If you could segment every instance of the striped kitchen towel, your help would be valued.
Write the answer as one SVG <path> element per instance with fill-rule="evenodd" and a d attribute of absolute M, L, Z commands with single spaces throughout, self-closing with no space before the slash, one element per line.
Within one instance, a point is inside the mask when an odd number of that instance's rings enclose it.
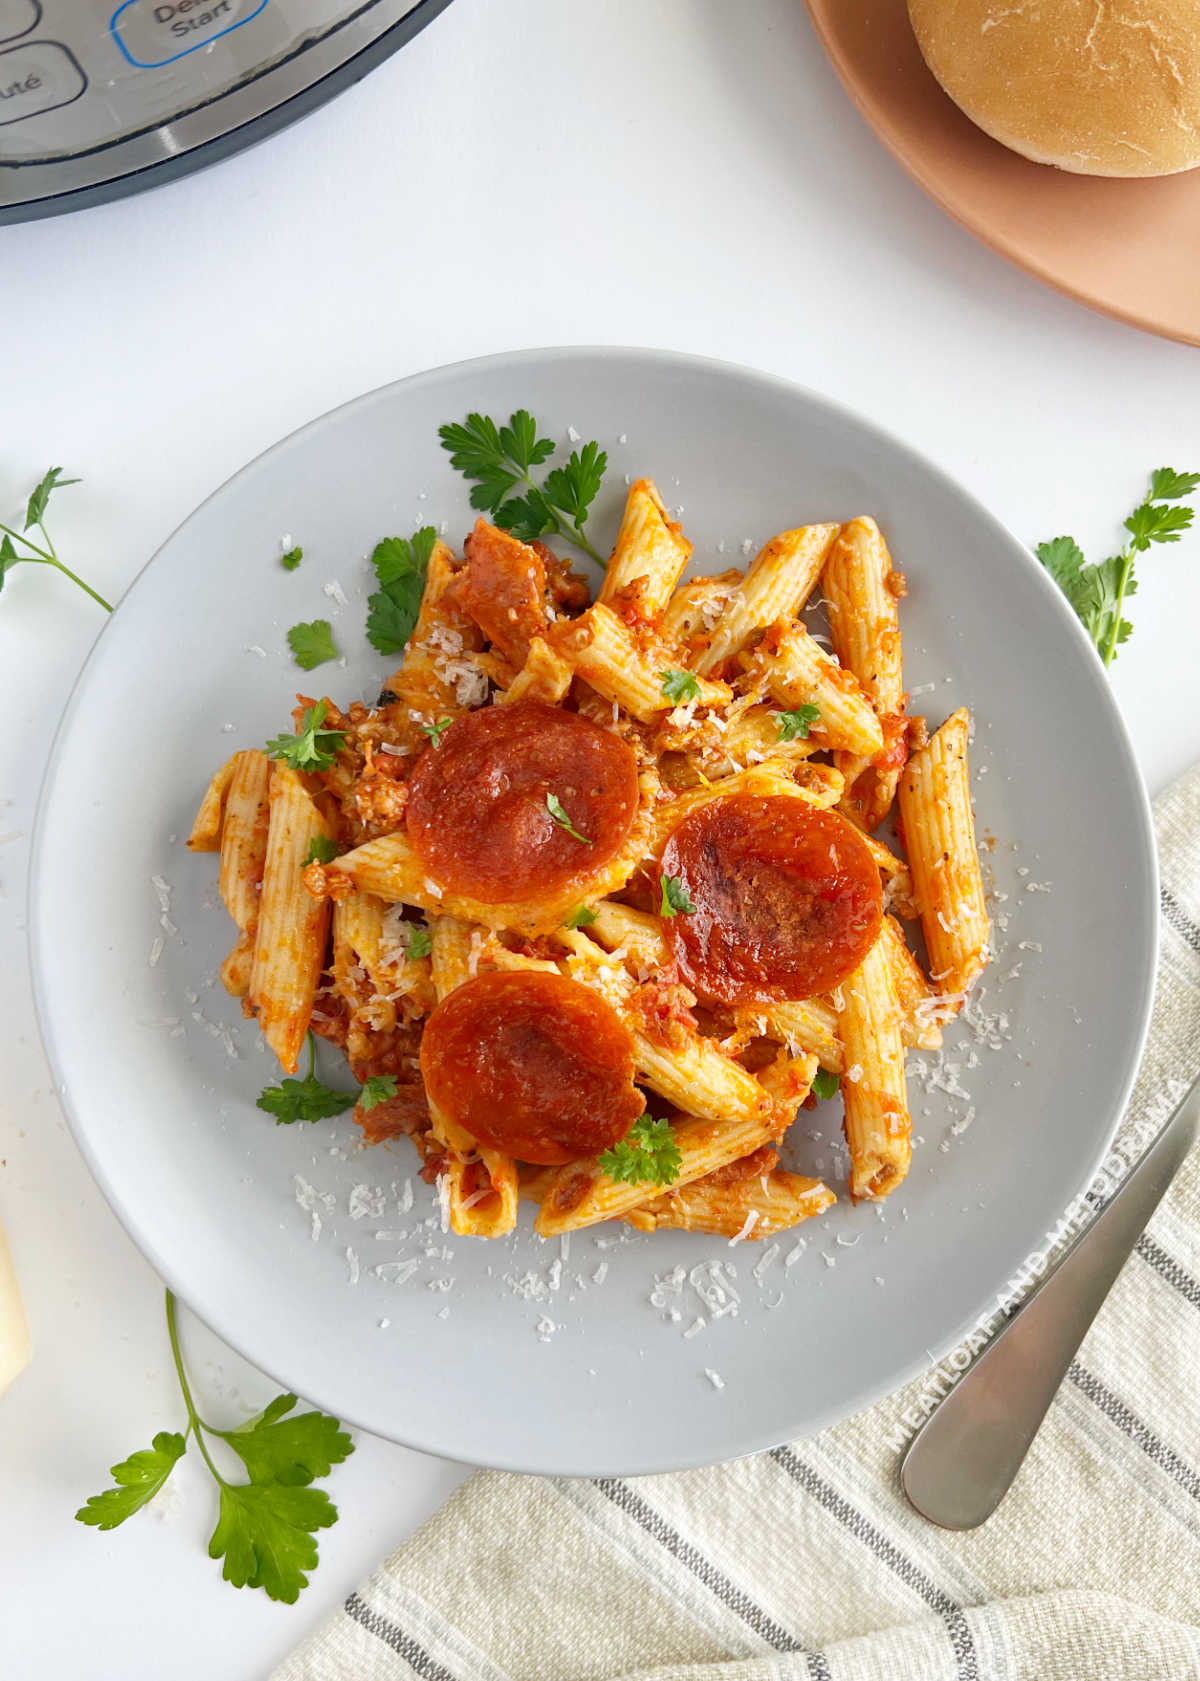
<path fill-rule="evenodd" d="M 1010 1495 L 980 1530 L 954 1535 L 929 1525 L 905 1504 L 896 1473 L 903 1444 L 975 1348 L 965 1347 L 888 1400 L 814 1438 L 719 1468 L 634 1480 L 559 1480 L 480 1472 L 362 1585 L 334 1618 L 274 1673 L 281 1681 L 675 1681 L 1200 1681 L 1200 1153 L 1192 1153 L 1093 1327 Z M 1200 1067 L 1200 767 L 1164 794 L 1155 807 L 1162 872 L 1162 956 L 1151 1038 L 1133 1102 L 1103 1174 L 1062 1224 L 1062 1243 L 1111 1190 Z"/>

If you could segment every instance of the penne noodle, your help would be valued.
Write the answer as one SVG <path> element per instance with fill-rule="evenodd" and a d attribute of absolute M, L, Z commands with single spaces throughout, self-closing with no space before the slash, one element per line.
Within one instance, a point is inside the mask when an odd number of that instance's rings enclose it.
<path fill-rule="evenodd" d="M 821 524 L 787 531 L 775 537 L 761 550 L 721 616 L 696 663 L 696 669 L 705 675 L 718 674 L 742 649 L 752 635 L 777 622 L 789 620 L 799 613 L 819 578 L 828 550 L 838 531 L 837 525 Z"/>
<path fill-rule="evenodd" d="M 507 688 L 498 698 L 502 704 L 523 700 L 535 700 L 554 705 L 562 701 L 569 690 L 573 676 L 573 668 L 556 653 L 542 637 L 533 637 L 524 664 Z"/>
<path fill-rule="evenodd" d="M 299 773 L 278 761 L 270 769 L 269 824 L 252 964 L 248 982 L 248 1004 L 266 1039 L 287 1073 L 294 1074 L 308 1028 L 326 953 L 330 919 L 330 905 L 316 899 L 305 889 L 301 874 L 314 839 L 332 839 L 331 831 Z"/>
<path fill-rule="evenodd" d="M 637 479 L 630 488 L 620 529 L 597 600 L 611 607 L 631 625 L 652 626 L 660 623 L 679 578 L 690 558 L 692 545 L 683 537 L 680 526 L 670 520 L 656 486 L 650 479 Z"/>
<path fill-rule="evenodd" d="M 816 706 L 819 715 L 811 724 L 809 738 L 813 746 L 840 749 L 870 758 L 883 750 L 884 740 L 881 726 L 869 700 L 851 673 L 834 660 L 800 622 L 773 624 L 752 656 L 752 670 L 763 677 L 773 698 L 785 709 L 796 709 L 804 705 Z"/>
<path fill-rule="evenodd" d="M 457 718 L 473 693 L 475 703 L 486 698 L 486 684 L 478 655 L 481 639 L 475 626 L 443 599 L 458 573 L 453 556 L 446 544 L 438 539 L 429 560 L 419 613 L 399 668 L 388 680 L 386 687 L 420 720 L 434 722 L 442 717 Z M 424 748 L 427 739 L 416 725 L 407 732 L 414 746 Z"/>
<path fill-rule="evenodd" d="M 190 850 L 198 852 L 213 852 L 219 850 L 226 795 L 230 784 L 239 755 L 231 756 L 210 781 L 186 844 Z"/>
<path fill-rule="evenodd" d="M 576 619 L 560 621 L 549 630 L 551 644 L 576 673 L 604 697 L 640 721 L 649 722 L 678 705 L 663 692 L 663 672 L 673 669 L 674 654 L 664 644 L 635 636 L 629 626 L 607 605 L 599 601 Z M 732 698 L 728 685 L 699 679 L 698 705 L 722 707 Z"/>
<path fill-rule="evenodd" d="M 886 947 L 901 1016 L 901 1033 L 906 1046 L 922 1049 L 936 1049 L 942 1044 L 942 1034 L 938 1015 L 939 995 L 927 978 L 907 944 L 900 925 L 894 916 L 886 915 L 883 921 L 880 938 Z"/>
<path fill-rule="evenodd" d="M 873 519 L 858 518 L 841 527 L 826 559 L 823 580 L 834 650 L 842 666 L 853 674 L 877 714 L 884 734 L 885 748 L 883 761 L 873 765 L 870 759 L 843 752 L 834 758 L 847 780 L 846 810 L 866 831 L 875 829 L 891 809 L 903 761 L 906 724 L 901 641 L 897 603 L 906 586 L 902 575 L 894 571 L 884 539 Z"/>
<path fill-rule="evenodd" d="M 802 1001 L 792 1001 L 762 1006 L 758 1011 L 753 1006 L 738 1012 L 739 1020 L 744 1017 L 750 1025 L 759 1023 L 755 1031 L 780 1040 L 793 1052 L 805 1052 L 816 1057 L 819 1066 L 829 1072 L 841 1073 L 844 1066 L 843 1048 L 839 1037 L 837 1012 L 826 999 L 813 998 Z"/>
<path fill-rule="evenodd" d="M 795 1226 L 825 1211 L 837 1200 L 832 1192 L 820 1181 L 778 1169 L 730 1181 L 723 1178 L 726 1169 L 673 1191 L 625 1216 L 628 1222 L 648 1231 L 669 1228 L 696 1231 L 733 1239 L 759 1240 Z"/>
<path fill-rule="evenodd" d="M 232 771 L 225 797 L 218 890 L 239 931 L 237 942 L 221 968 L 222 983 L 233 997 L 246 997 L 250 982 L 268 842 L 270 804 L 271 762 L 262 751 L 240 751 L 230 762 Z"/>
<path fill-rule="evenodd" d="M 677 587 L 666 607 L 662 620 L 661 631 L 664 639 L 687 650 L 689 657 L 705 643 L 744 575 L 738 570 L 730 570 L 718 576 L 695 578 Z"/>
<path fill-rule="evenodd" d="M 988 961 L 989 924 L 975 836 L 968 767 L 969 713 L 959 708 L 909 761 L 900 780 L 900 814 L 911 867 L 914 894 L 929 956 L 931 976 L 943 998 L 961 1001 Z"/>
<path fill-rule="evenodd" d="M 911 1156 L 911 1126 L 907 1103 L 902 1021 L 887 944 L 881 937 L 843 988 L 843 1002 L 837 1023 L 846 1062 L 841 1084 L 845 1108 L 845 1131 L 851 1159 L 850 1190 L 854 1199 L 887 1197 L 907 1174 Z"/>

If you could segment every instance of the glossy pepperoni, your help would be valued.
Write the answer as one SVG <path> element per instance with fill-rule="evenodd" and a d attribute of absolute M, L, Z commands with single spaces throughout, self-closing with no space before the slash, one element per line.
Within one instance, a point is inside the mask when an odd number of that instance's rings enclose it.
<path fill-rule="evenodd" d="M 414 768 L 406 814 L 409 838 L 435 881 L 454 892 L 491 904 L 552 896 L 575 881 L 584 881 L 612 859 L 627 839 L 639 801 L 634 751 L 621 738 L 577 714 L 537 702 L 523 701 L 466 713 L 446 731 L 439 746 L 426 749 Z M 576 834 L 554 821 L 546 800 L 551 796 L 560 805 Z"/>
<path fill-rule="evenodd" d="M 727 1004 L 805 998 L 825 993 L 845 980 L 859 965 L 878 935 L 883 915 L 879 872 L 861 836 L 846 819 L 791 796 L 739 794 L 716 799 L 696 810 L 671 836 L 662 854 L 662 872 L 680 880 L 696 911 L 663 922 L 683 979 L 700 994 Z"/>
<path fill-rule="evenodd" d="M 530 971 L 483 974 L 450 992 L 427 1020 L 420 1050 L 421 1071 L 433 1106 L 468 1131 L 478 1142 L 532 1163 L 555 1165 L 602 1152 L 626 1134 L 645 1108 L 634 1083 L 632 1038 L 612 1007 L 597 993 L 556 973 Z"/>

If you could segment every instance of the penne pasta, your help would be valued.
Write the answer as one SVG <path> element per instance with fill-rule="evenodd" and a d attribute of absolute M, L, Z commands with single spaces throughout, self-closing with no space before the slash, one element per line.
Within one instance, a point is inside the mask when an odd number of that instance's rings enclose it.
<path fill-rule="evenodd" d="M 900 782 L 900 815 L 912 873 L 913 890 L 930 959 L 931 976 L 944 998 L 961 1001 L 988 961 L 989 924 L 975 836 L 968 767 L 969 713 L 959 708 L 908 762 Z"/>
<path fill-rule="evenodd" d="M 826 559 L 823 580 L 834 650 L 842 666 L 852 673 L 874 708 L 884 735 L 884 752 L 879 762 L 844 751 L 834 756 L 848 783 L 844 809 L 868 832 L 884 821 L 894 798 L 903 760 L 906 727 L 898 601 L 906 589 L 902 574 L 895 572 L 884 540 L 874 519 L 858 518 L 841 527 Z"/>
<path fill-rule="evenodd" d="M 887 944 L 880 938 L 855 974 L 845 983 L 838 1025 L 845 1063 L 841 1084 L 845 1107 L 845 1131 L 851 1159 L 850 1191 L 855 1200 L 888 1196 L 907 1174 L 911 1155 L 911 1126 L 907 1103 L 902 1021 Z"/>
<path fill-rule="evenodd" d="M 839 527 L 822 523 L 787 531 L 773 538 L 758 554 L 743 581 L 731 596 L 696 663 L 696 669 L 705 675 L 717 675 L 739 654 L 753 634 L 773 624 L 794 618 L 807 600 L 820 575 L 827 553 Z"/>
<path fill-rule="evenodd" d="M 815 746 L 832 748 L 870 757 L 884 749 L 882 729 L 870 702 L 851 673 L 836 663 L 800 622 L 779 623 L 770 627 L 754 654 L 751 668 L 761 676 L 774 699 L 785 709 L 797 709 L 804 705 L 817 707 L 818 716 L 811 722 L 809 741 Z"/>
<path fill-rule="evenodd" d="M 559 621 L 550 631 L 551 644 L 576 673 L 608 700 L 643 723 L 675 708 L 677 703 L 664 693 L 664 672 L 673 669 L 673 654 L 664 644 L 636 637 L 628 625 L 607 605 L 600 601 L 575 620 Z M 700 678 L 697 697 L 699 705 L 721 707 L 732 697 L 727 685 Z"/>
<path fill-rule="evenodd" d="M 232 996 L 246 997 L 250 983 L 268 843 L 270 804 L 271 765 L 265 753 L 246 750 L 234 756 L 224 806 L 219 877 L 219 893 L 239 931 L 236 944 L 221 968 L 222 983 Z"/>
<path fill-rule="evenodd" d="M 186 844 L 190 850 L 198 852 L 213 852 L 219 850 L 226 795 L 239 755 L 235 754 L 229 758 L 209 783 Z"/>
<path fill-rule="evenodd" d="M 552 649 L 543 637 L 535 636 L 530 642 L 524 664 L 503 693 L 498 697 L 502 704 L 510 704 L 519 700 L 534 700 L 553 705 L 562 701 L 569 690 L 574 673 L 571 665 Z"/>
<path fill-rule="evenodd" d="M 407 644 L 400 668 L 388 679 L 387 687 L 417 720 L 433 723 L 443 717 L 455 718 L 468 703 L 478 704 L 488 692 L 476 651 L 481 643 L 478 630 L 445 599 L 458 571 L 449 548 L 439 538 L 430 557 L 417 621 Z M 418 727 L 407 732 L 413 744 L 424 748 L 427 739 Z"/>
<path fill-rule="evenodd" d="M 312 897 L 301 877 L 313 841 L 332 838 L 330 829 L 298 772 L 278 762 L 271 769 L 269 796 L 269 823 L 252 963 L 248 980 L 248 1008 L 287 1073 L 294 1074 L 309 1025 L 326 952 L 330 919 L 329 905 Z"/>
<path fill-rule="evenodd" d="M 743 1162 L 739 1162 L 643 1205 L 625 1218 L 641 1230 L 676 1229 L 701 1232 L 731 1239 L 761 1240 L 813 1218 L 832 1206 L 837 1198 L 821 1181 L 778 1169 L 729 1178 L 729 1172 L 741 1169 Z"/>
<path fill-rule="evenodd" d="M 901 1016 L 901 1029 L 904 1045 L 921 1049 L 936 1049 L 942 1044 L 942 1034 L 938 1016 L 939 995 L 929 981 L 906 943 L 902 929 L 894 916 L 888 914 L 883 920 L 880 938 L 886 947 Z"/>
<path fill-rule="evenodd" d="M 656 486 L 650 479 L 637 479 L 630 488 L 620 529 L 597 600 L 611 607 L 632 626 L 658 626 L 691 554 L 691 545 L 683 536 L 679 525 L 670 520 Z"/>

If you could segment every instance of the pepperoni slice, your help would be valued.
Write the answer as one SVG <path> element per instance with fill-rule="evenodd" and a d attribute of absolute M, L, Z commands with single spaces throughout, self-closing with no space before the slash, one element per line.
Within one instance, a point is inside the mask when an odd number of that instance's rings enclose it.
<path fill-rule="evenodd" d="M 426 749 L 413 770 L 406 816 L 409 838 L 435 880 L 452 891 L 491 904 L 551 897 L 577 880 L 583 882 L 610 861 L 627 839 L 638 805 L 637 767 L 633 750 L 621 738 L 578 715 L 540 702 L 521 701 L 465 713 L 446 731 L 439 746 Z M 575 834 L 553 819 L 548 799 L 565 814 Z"/>
<path fill-rule="evenodd" d="M 633 1083 L 634 1063 L 631 1036 L 607 1000 L 578 983 L 547 971 L 485 973 L 457 988 L 441 1001 L 427 1020 L 420 1048 L 421 1070 L 432 1105 L 467 1130 L 478 1142 L 534 1164 L 556 1165 L 600 1153 L 626 1134 L 645 1106 Z"/>
<path fill-rule="evenodd" d="M 862 837 L 845 818 L 795 797 L 740 794 L 718 798 L 698 809 L 673 832 L 662 854 L 661 873 L 680 880 L 696 911 L 663 922 L 680 974 L 693 989 L 711 999 L 734 1004 L 812 997 L 839 985 L 858 967 L 880 932 L 882 900 L 878 870 Z"/>

